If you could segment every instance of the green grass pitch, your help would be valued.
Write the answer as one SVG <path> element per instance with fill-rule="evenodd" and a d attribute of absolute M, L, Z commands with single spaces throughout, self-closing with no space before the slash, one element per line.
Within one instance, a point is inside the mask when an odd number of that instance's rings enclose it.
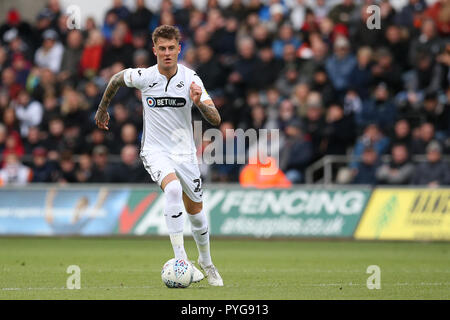
<path fill-rule="evenodd" d="M 247 240 L 212 238 L 213 258 L 224 280 L 225 286 L 217 288 L 208 285 L 206 279 L 185 289 L 170 289 L 165 287 L 160 278 L 160 272 L 164 262 L 172 257 L 172 250 L 168 238 L 24 238 L 7 237 L 0 239 L 0 299 L 306 299 L 450 299 L 450 243 L 371 242 L 284 240 Z M 65 287 L 68 276 L 66 272 L 68 265 L 78 265 L 81 269 L 81 290 L 70 290 Z M 365 284 L 369 276 L 366 272 L 368 265 L 378 265 L 381 270 L 381 289 L 369 290 Z M 191 237 L 186 237 L 186 249 L 191 259 L 196 259 L 197 255 L 195 244 Z"/>

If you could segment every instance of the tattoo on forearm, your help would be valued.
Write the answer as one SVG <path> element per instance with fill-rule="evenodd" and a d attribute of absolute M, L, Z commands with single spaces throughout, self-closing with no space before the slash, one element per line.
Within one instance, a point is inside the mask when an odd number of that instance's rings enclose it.
<path fill-rule="evenodd" d="M 112 77 L 109 82 L 101 100 L 99 107 L 102 111 L 106 111 L 107 108 L 120 87 L 125 86 L 124 75 L 125 70 L 119 72 L 112 76 Z"/>
<path fill-rule="evenodd" d="M 219 113 L 215 106 L 211 104 L 205 104 L 201 101 L 197 106 L 198 108 L 201 112 L 204 118 L 211 124 L 215 126 L 218 126 L 221 122 L 221 118 Z"/>

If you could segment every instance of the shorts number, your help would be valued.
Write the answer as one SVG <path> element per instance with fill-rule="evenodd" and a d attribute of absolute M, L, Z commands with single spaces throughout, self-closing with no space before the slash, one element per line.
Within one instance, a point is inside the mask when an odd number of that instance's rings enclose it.
<path fill-rule="evenodd" d="M 196 183 L 196 188 L 195 186 L 194 192 L 200 192 L 201 190 L 201 180 L 200 178 L 198 179 L 194 179 L 193 182 Z"/>

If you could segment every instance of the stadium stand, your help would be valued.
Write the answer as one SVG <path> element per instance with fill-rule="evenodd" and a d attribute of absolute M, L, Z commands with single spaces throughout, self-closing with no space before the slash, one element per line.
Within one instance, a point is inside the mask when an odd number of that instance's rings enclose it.
<path fill-rule="evenodd" d="M 0 173 L 2 184 L 44 182 L 151 182 L 138 157 L 142 124 L 142 107 L 138 91 L 122 87 L 110 105 L 111 129 L 106 132 L 95 128 L 94 115 L 104 89 L 110 77 L 125 68 L 152 66 L 156 61 L 151 49 L 151 33 L 159 24 L 174 24 L 182 31 L 180 62 L 198 72 L 221 114 L 224 126 L 247 129 L 275 128 L 280 130 L 283 154 L 280 168 L 293 183 L 315 182 L 323 178 L 319 170 L 310 176 L 307 169 L 325 157 L 344 156 L 344 161 L 334 163 L 327 181 L 341 183 L 450 185 L 450 168 L 446 157 L 450 150 L 450 0 L 408 0 L 402 8 L 389 1 L 314 1 L 304 0 L 162 1 L 158 10 L 152 11 L 138 0 L 133 10 L 116 0 L 105 14 L 103 24 L 97 25 L 89 18 L 80 30 L 68 30 L 66 13 L 58 1 L 51 1 L 37 13 L 34 21 L 24 21 L 19 11 L 12 8 L 6 13 L 5 22 L 0 28 L 0 150 L 2 166 Z M 223 165 L 203 169 L 206 181 L 237 182 L 243 166 L 227 168 Z M 381 7 L 381 29 L 371 31 L 366 27 L 367 7 L 373 3 Z M 394 177 L 403 167 L 406 171 L 398 179 Z M 200 120 L 200 114 L 194 109 L 194 119 Z M 207 146 L 206 142 L 199 146 L 199 153 Z"/>

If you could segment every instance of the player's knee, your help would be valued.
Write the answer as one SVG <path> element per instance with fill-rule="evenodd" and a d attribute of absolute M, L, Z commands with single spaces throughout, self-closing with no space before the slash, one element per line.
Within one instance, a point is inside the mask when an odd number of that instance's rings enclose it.
<path fill-rule="evenodd" d="M 201 201 L 200 203 L 192 202 L 192 201 L 186 206 L 186 210 L 187 210 L 189 214 L 194 215 L 200 213 L 202 210 L 202 205 Z"/>
<path fill-rule="evenodd" d="M 177 180 L 173 180 L 166 185 L 164 189 L 164 193 L 168 201 L 181 201 L 182 197 L 182 188 L 181 183 Z"/>

